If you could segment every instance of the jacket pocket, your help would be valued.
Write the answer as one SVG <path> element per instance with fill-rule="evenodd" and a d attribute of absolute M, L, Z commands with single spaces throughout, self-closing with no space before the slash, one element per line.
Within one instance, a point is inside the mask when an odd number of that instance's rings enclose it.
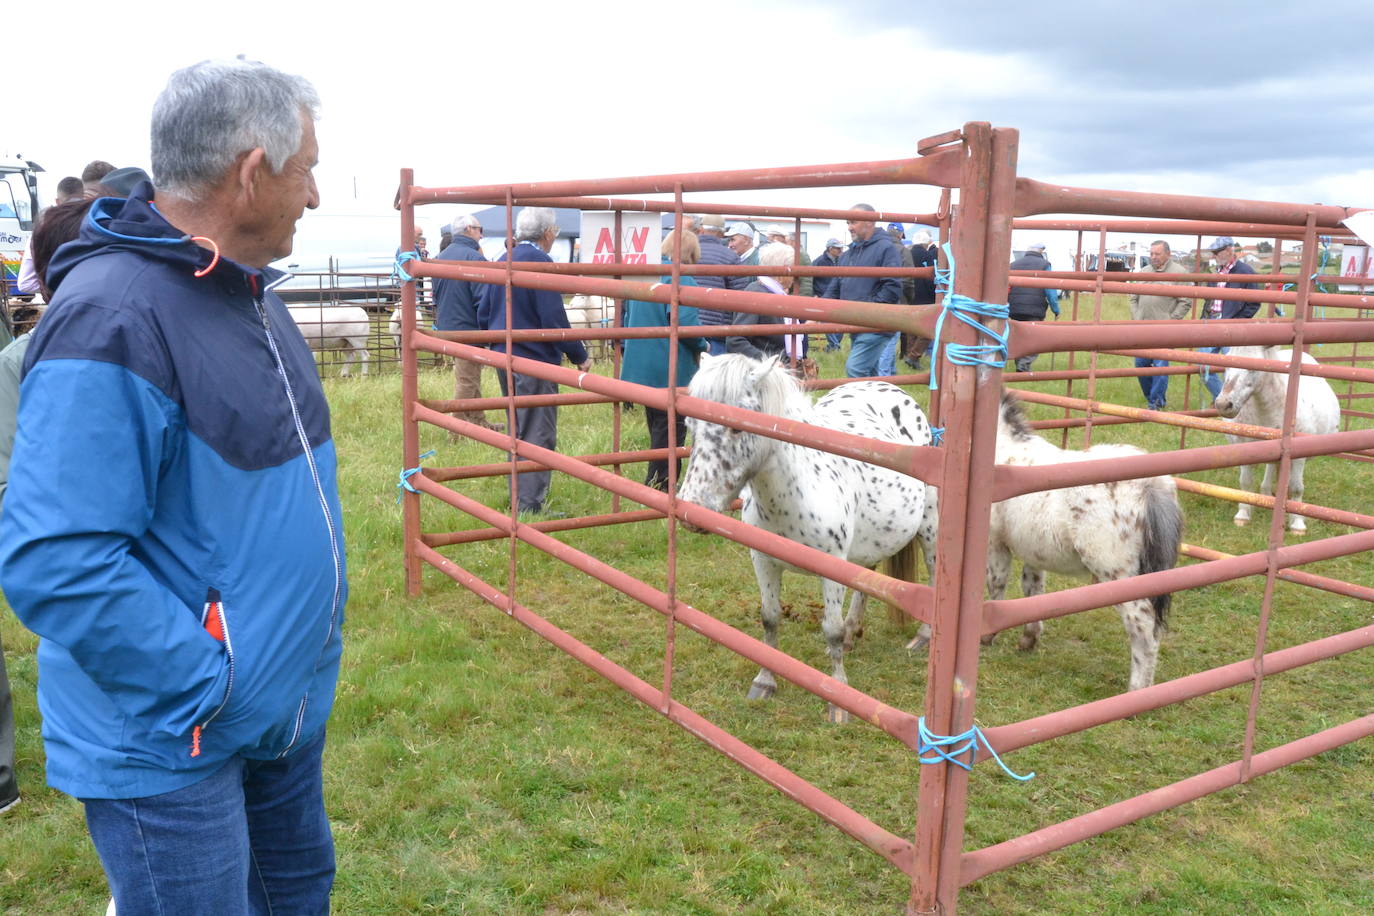
<path fill-rule="evenodd" d="M 203 607 L 201 623 L 208 633 L 225 646 L 228 669 L 227 682 L 223 698 L 205 720 L 193 727 L 190 757 L 198 757 L 201 752 L 200 744 L 204 729 L 213 721 L 228 704 L 234 688 L 235 678 L 235 662 L 233 645 L 228 618 L 224 605 L 217 590 L 211 588 L 207 594 L 207 599 Z"/>

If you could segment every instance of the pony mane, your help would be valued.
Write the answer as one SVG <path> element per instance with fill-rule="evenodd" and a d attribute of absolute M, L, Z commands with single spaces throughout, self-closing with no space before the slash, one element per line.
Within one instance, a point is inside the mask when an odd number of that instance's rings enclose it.
<path fill-rule="evenodd" d="M 737 405 L 746 391 L 753 390 L 757 392 L 761 412 L 778 416 L 800 415 L 809 410 L 811 403 L 799 380 L 773 357 L 761 362 L 743 354 L 726 354 L 704 360 L 689 389 L 693 396 L 726 404 Z"/>
<path fill-rule="evenodd" d="M 1026 418 L 1021 401 L 1011 391 L 1003 389 L 1000 410 L 1000 420 L 1012 438 L 1020 440 L 1027 440 L 1036 437 Z"/>

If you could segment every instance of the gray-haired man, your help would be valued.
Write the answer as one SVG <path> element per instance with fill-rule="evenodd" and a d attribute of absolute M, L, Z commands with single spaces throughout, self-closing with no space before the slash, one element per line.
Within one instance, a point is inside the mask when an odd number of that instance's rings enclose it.
<path fill-rule="evenodd" d="M 78 239 L 64 245 L 46 270 L 57 291 L 28 349 L 11 474 L 0 531 L 0 581 L 18 618 L 39 635 L 40 702 L 49 783 L 80 800 L 119 913 L 326 913 L 334 874 L 333 844 L 323 802 L 321 755 L 338 672 L 346 581 L 335 459 L 328 409 L 310 351 L 272 286 L 285 277 L 267 265 L 291 252 L 296 221 L 319 201 L 314 178 L 316 93 L 304 79 L 238 59 L 198 64 L 175 73 L 154 106 L 151 153 L 155 186 L 141 183 L 126 200 L 104 198 L 93 204 Z"/>

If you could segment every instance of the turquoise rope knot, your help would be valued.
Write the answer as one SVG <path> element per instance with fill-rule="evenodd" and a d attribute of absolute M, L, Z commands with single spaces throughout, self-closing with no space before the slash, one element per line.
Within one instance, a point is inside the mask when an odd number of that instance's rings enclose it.
<path fill-rule="evenodd" d="M 942 445 L 945 431 L 945 427 L 939 427 L 931 426 L 932 440 L 932 445 L 938 447 Z"/>
<path fill-rule="evenodd" d="M 421 472 L 422 468 L 417 465 L 416 467 L 402 470 L 399 474 L 399 479 L 397 485 L 398 490 L 402 490 L 418 494 L 419 491 L 414 488 L 409 482 L 411 477 Z M 430 450 L 419 456 L 421 461 L 436 454 L 436 450 Z M 395 501 L 399 504 L 402 498 L 402 494 L 398 493 Z"/>
<path fill-rule="evenodd" d="M 393 266 L 392 279 L 402 282 L 413 282 L 416 278 L 410 275 L 406 270 L 404 266 L 406 262 L 413 260 L 421 260 L 420 255 L 412 250 L 407 250 L 399 253 Z"/>
<path fill-rule="evenodd" d="M 950 343 L 945 344 L 945 355 L 952 364 L 969 366 L 980 365 L 992 368 L 1001 367 L 1006 361 L 1010 327 L 999 333 L 987 327 L 978 319 L 985 318 L 1009 320 L 1009 306 L 978 302 L 960 294 L 946 292 L 942 301 L 942 311 L 936 327 L 932 351 L 932 366 L 929 386 L 931 390 L 938 390 L 938 360 L 944 321 L 952 314 L 955 318 L 972 327 L 980 334 L 992 339 L 993 343 L 969 345 Z M 948 289 L 952 289 L 955 272 L 955 263 L 949 243 L 945 243 L 942 247 L 945 252 L 949 266 L 944 279 Z"/>
<path fill-rule="evenodd" d="M 970 772 L 976 760 L 979 744 L 986 748 L 1006 774 L 1019 781 L 1029 781 L 1037 774 L 1018 775 L 1004 763 L 978 726 L 974 725 L 967 732 L 953 736 L 939 736 L 928 731 L 923 715 L 918 721 L 918 761 L 924 765 L 943 763 L 952 763 Z M 968 762 L 957 759 L 967 753 L 971 756 Z M 935 755 L 931 757 L 926 757 L 927 752 Z"/>

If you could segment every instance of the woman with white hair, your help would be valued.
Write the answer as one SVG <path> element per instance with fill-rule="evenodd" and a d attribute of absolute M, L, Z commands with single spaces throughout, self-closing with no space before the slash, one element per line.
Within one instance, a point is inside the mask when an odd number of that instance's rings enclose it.
<path fill-rule="evenodd" d="M 760 360 L 775 355 L 781 355 L 787 365 L 800 370 L 806 349 L 805 333 L 783 335 L 765 334 L 750 336 L 730 336 L 725 339 L 727 352 L 744 354 Z M 759 267 L 785 267 L 794 264 L 794 252 L 790 246 L 782 243 L 769 243 L 758 250 Z M 793 276 L 760 276 L 746 288 L 746 292 L 790 295 L 796 283 Z M 735 325 L 796 324 L 798 319 L 736 311 L 729 323 Z"/>
<path fill-rule="evenodd" d="M 621 380 L 664 389 L 669 386 L 669 370 L 670 344 L 667 338 L 626 339 L 621 372 Z M 625 327 L 668 327 L 670 323 L 670 306 L 665 303 L 631 300 L 627 304 Z M 695 375 L 701 354 L 707 347 L 705 338 L 694 337 L 679 339 L 675 382 L 678 387 L 687 387 Z M 667 412 L 645 405 L 645 418 L 652 449 L 666 449 L 669 445 Z M 668 461 L 664 458 L 648 461 L 645 485 L 667 492 L 668 487 Z M 681 264 L 697 264 L 700 256 L 700 246 L 696 234 L 683 232 L 681 242 Z M 678 327 L 699 327 L 697 307 L 678 304 Z M 675 229 L 664 238 L 661 249 L 663 263 L 670 264 L 677 247 L 677 234 Z M 680 413 L 676 418 L 676 445 L 683 445 L 687 435 L 685 419 Z M 696 280 L 690 276 L 681 276 L 681 286 L 697 286 Z M 681 478 L 681 460 L 676 458 L 677 478 Z M 671 283 L 671 277 L 664 276 L 660 282 Z"/>

